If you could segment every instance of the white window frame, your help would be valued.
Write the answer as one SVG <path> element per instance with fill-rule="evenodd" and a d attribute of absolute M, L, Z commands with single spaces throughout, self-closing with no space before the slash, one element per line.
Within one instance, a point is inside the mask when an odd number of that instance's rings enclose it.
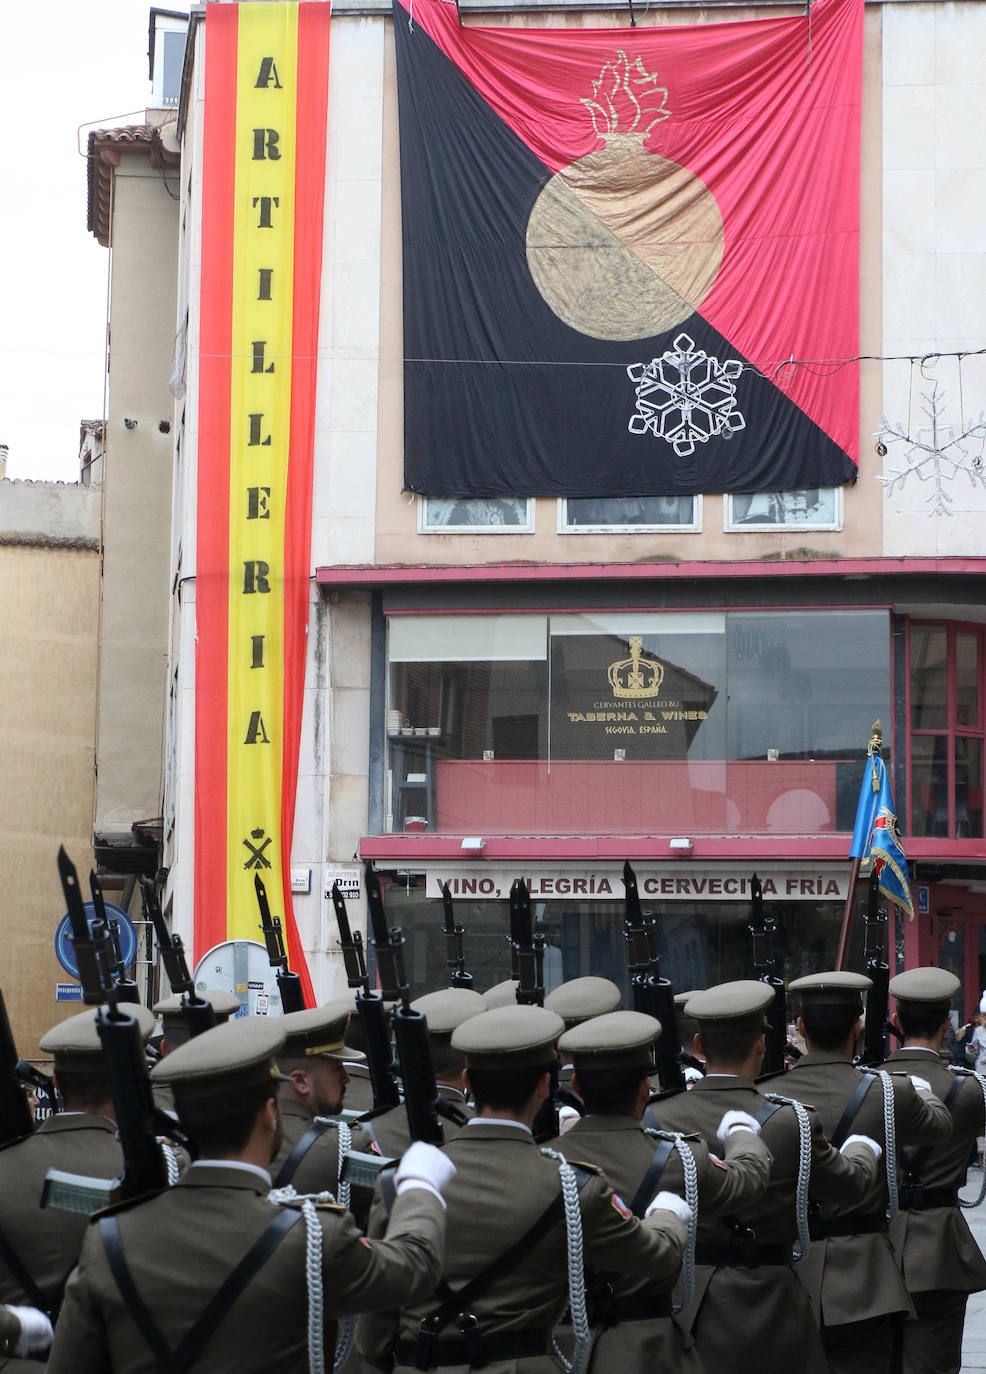
<path fill-rule="evenodd" d="M 495 498 L 506 499 L 526 500 L 526 518 L 524 524 L 497 525 L 460 524 L 456 525 L 430 525 L 426 523 L 428 497 L 418 497 L 418 533 L 423 535 L 464 534 L 505 535 L 530 534 L 534 532 L 535 526 L 534 498 Z M 433 498 L 437 499 L 457 499 L 455 498 Z M 471 498 L 480 500 L 484 498 Z"/>
<path fill-rule="evenodd" d="M 690 523 L 668 524 L 618 524 L 572 525 L 567 523 L 566 518 L 568 498 L 559 498 L 557 505 L 557 529 L 559 534 L 566 535 L 626 533 L 701 533 L 703 512 L 701 494 L 690 497 L 693 503 L 693 518 Z"/>
<path fill-rule="evenodd" d="M 826 488 L 822 487 L 815 489 L 793 489 L 797 490 L 834 491 L 834 521 L 815 521 L 784 523 L 754 522 L 746 521 L 738 523 L 733 521 L 733 503 L 734 497 L 732 493 L 725 494 L 723 505 L 723 528 L 726 533 L 776 532 L 780 531 L 791 532 L 800 530 L 809 531 L 842 531 L 844 521 L 843 487 Z M 755 493 L 757 494 L 772 495 L 776 493 Z"/>
<path fill-rule="evenodd" d="M 152 16 L 155 30 L 153 71 L 151 76 L 152 92 L 152 108 L 178 108 L 179 98 L 166 99 L 164 92 L 165 33 L 180 33 L 187 38 L 189 22 L 188 16 L 152 7 Z"/>

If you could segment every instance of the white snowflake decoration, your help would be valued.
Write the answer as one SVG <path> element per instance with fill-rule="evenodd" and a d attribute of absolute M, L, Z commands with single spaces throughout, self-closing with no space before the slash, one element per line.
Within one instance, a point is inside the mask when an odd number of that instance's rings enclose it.
<path fill-rule="evenodd" d="M 733 433 L 745 428 L 745 418 L 736 408 L 735 379 L 741 375 L 743 364 L 733 358 L 723 363 L 699 349 L 687 334 L 681 333 L 673 340 L 673 348 L 649 362 L 627 366 L 628 377 L 635 383 L 637 411 L 630 418 L 628 428 L 634 434 L 651 433 L 671 444 L 678 456 L 690 456 L 696 446 L 718 436 L 729 439 Z"/>
<path fill-rule="evenodd" d="M 878 475 L 877 480 L 887 487 L 888 493 L 902 488 L 913 473 L 920 481 L 933 483 L 927 502 L 930 507 L 928 516 L 952 515 L 953 497 L 944 487 L 961 472 L 966 473 L 973 488 L 978 484 L 986 491 L 986 472 L 984 468 L 984 443 L 986 439 L 986 420 L 982 414 L 974 425 L 956 435 L 956 426 L 943 424 L 945 394 L 936 381 L 931 392 L 922 394 L 922 409 L 930 423 L 918 429 L 915 436 L 911 436 L 902 422 L 891 423 L 884 415 L 876 437 L 884 443 L 904 443 L 908 446 L 903 456 L 904 467 L 887 467 L 887 475 Z"/>

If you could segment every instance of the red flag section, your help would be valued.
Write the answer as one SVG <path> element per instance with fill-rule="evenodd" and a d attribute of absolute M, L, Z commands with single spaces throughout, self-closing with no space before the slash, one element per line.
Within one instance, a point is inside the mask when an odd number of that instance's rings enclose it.
<path fill-rule="evenodd" d="M 488 109 L 548 170 L 526 228 L 526 256 L 537 291 L 565 324 L 591 339 L 670 339 L 694 312 L 746 362 L 759 370 L 854 463 L 858 461 L 858 321 L 862 0 L 817 0 L 808 15 L 706 25 L 609 29 L 460 28 L 454 7 L 439 0 L 414 0 L 412 32 L 397 35 L 403 93 L 413 82 L 419 26 Z M 598 302 L 585 272 L 574 269 L 575 247 L 608 243 L 612 280 L 597 283 Z M 451 120 L 445 149 L 432 155 L 455 157 L 458 133 Z M 752 490 L 735 473 L 730 483 L 695 490 Z M 835 465 L 831 481 L 845 481 L 852 467 Z M 417 247 L 405 240 L 405 278 Z M 395 6 L 396 25 L 407 25 L 407 11 Z"/>

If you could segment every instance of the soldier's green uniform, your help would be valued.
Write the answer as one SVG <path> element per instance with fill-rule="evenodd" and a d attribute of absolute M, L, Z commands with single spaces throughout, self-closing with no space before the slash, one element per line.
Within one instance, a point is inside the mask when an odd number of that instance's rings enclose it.
<path fill-rule="evenodd" d="M 708 1073 L 690 1089 L 651 1106 L 663 1128 L 698 1132 L 706 1139 L 713 1138 L 726 1109 L 743 1110 L 761 1122 L 761 1137 L 773 1160 L 768 1188 L 756 1203 L 736 1208 L 728 1217 L 708 1214 L 699 1218 L 695 1300 L 681 1318 L 694 1335 L 702 1362 L 710 1372 L 756 1369 L 762 1374 L 826 1374 L 826 1360 L 808 1298 L 796 1274 L 791 1252 L 797 1239 L 796 1202 L 801 1154 L 799 1120 L 793 1107 L 769 1103 L 753 1081 L 763 1052 L 764 1011 L 774 992 L 762 983 L 741 980 L 693 995 L 686 1012 L 696 1019 L 708 1059 Z M 862 1200 L 877 1174 L 879 1146 L 853 1141 L 840 1154 L 825 1138 L 816 1113 L 808 1112 L 812 1196 L 848 1208 Z M 748 1048 L 736 1061 L 724 1051 L 719 1059 L 709 1047 L 714 1044 Z"/>
<path fill-rule="evenodd" d="M 101 1214 L 88 1229 L 78 1269 L 69 1284 L 48 1367 L 50 1374 L 151 1374 L 202 1323 L 202 1344 L 193 1367 L 215 1374 L 294 1374 L 307 1367 L 308 1286 L 306 1280 L 308 1225 L 313 1227 L 323 1295 L 325 1366 L 331 1370 L 337 1319 L 341 1313 L 403 1303 L 432 1288 L 440 1270 L 445 1211 L 435 1188 L 406 1177 L 400 1181 L 388 1235 L 374 1244 L 366 1243 L 349 1212 L 328 1203 L 304 1215 L 299 1207 L 279 1209 L 268 1200 L 269 1176 L 255 1159 L 268 1152 L 278 1118 L 270 1089 L 278 1075 L 273 1058 L 284 1042 L 279 1020 L 250 1018 L 209 1030 L 165 1058 L 152 1073 L 173 1087 L 179 1119 L 194 1130 L 198 1113 L 199 1138 L 229 1122 L 247 1123 L 245 1144 L 229 1147 L 224 1158 L 198 1159 L 174 1187 Z M 223 1311 L 207 1310 L 261 1237 L 279 1238 Z"/>
<path fill-rule="evenodd" d="M 822 1205 L 812 1220 L 812 1252 L 798 1267 L 798 1275 L 808 1291 L 820 1328 L 830 1370 L 838 1374 L 878 1374 L 889 1369 L 895 1325 L 913 1310 L 887 1235 L 886 1216 L 888 1201 L 886 1169 L 881 1169 L 868 1192 L 851 1209 L 835 1204 Z M 849 1133 L 863 1133 L 887 1149 L 882 1082 L 853 1065 L 846 1051 L 834 1047 L 840 1036 L 845 1042 L 862 1010 L 862 995 L 871 985 L 871 979 L 851 971 L 818 973 L 792 981 L 789 994 L 800 1001 L 804 1016 L 800 1025 L 809 1047 L 793 1071 L 773 1078 L 770 1085 L 786 1095 L 813 1106 L 829 1139 L 838 1147 Z M 892 1075 L 897 1147 L 942 1141 L 952 1132 L 947 1112 L 932 1092 L 917 1092 L 905 1072 Z M 812 1017 L 828 1017 L 832 1027 L 823 1047 L 814 1036 L 823 1037 L 827 1027 L 821 1022 L 813 1028 Z"/>
<path fill-rule="evenodd" d="M 981 1084 L 973 1075 L 953 1074 L 938 1055 L 951 1001 L 961 986 L 957 977 L 942 968 L 917 968 L 896 976 L 890 983 L 904 1035 L 904 1046 L 891 1054 L 884 1067 L 924 1077 L 950 1112 L 953 1129 L 949 1140 L 928 1147 L 905 1149 L 900 1177 L 900 1212 L 891 1227 L 890 1238 L 903 1267 L 903 1277 L 915 1308 L 916 1319 L 905 1323 L 901 1334 L 903 1374 L 959 1374 L 965 1311 L 969 1293 L 986 1290 L 986 1262 L 958 1204 L 957 1191 L 966 1181 L 966 1168 L 975 1138 L 984 1134 L 984 1104 Z"/>
<path fill-rule="evenodd" d="M 425 1016 L 441 1111 L 440 1119 L 445 1144 L 460 1131 L 473 1114 L 462 1084 L 463 1056 L 451 1049 L 451 1036 L 458 1026 L 485 1009 L 482 996 L 468 989 L 449 988 L 427 994 L 412 1002 L 412 1009 Z M 411 1142 L 406 1110 L 402 1105 L 373 1116 L 364 1123 L 364 1127 L 384 1158 L 399 1158 Z"/>
<path fill-rule="evenodd" d="M 535 1006 L 503 1007 L 469 1019 L 453 1034 L 453 1044 L 465 1051 L 479 1113 L 444 1150 L 457 1169 L 446 1195 L 449 1211 L 448 1244 L 441 1285 L 436 1293 L 405 1305 L 396 1324 L 373 1317 L 361 1320 L 358 1339 L 361 1356 L 371 1369 L 439 1368 L 460 1371 L 481 1366 L 490 1374 L 558 1374 L 558 1364 L 550 1351 L 550 1334 L 568 1300 L 568 1261 L 558 1162 L 539 1151 L 529 1128 L 542 1092 L 546 1092 L 549 1068 L 564 1023 L 552 1012 Z M 613 1193 L 602 1173 L 589 1166 L 576 1175 L 586 1264 L 594 1268 L 647 1275 L 652 1283 L 666 1285 L 677 1273 L 687 1234 L 685 1222 L 671 1211 L 659 1211 L 639 1222 Z M 483 1070 L 521 1076 L 526 1105 L 500 1111 L 479 1099 Z M 461 1317 L 455 1297 L 448 1306 L 448 1320 L 433 1318 L 450 1289 L 467 1310 Z M 375 1199 L 370 1235 L 381 1223 L 385 1208 Z M 547 1213 L 543 1234 L 531 1236 L 533 1226 Z M 479 1277 L 493 1265 L 495 1276 L 485 1283 Z M 475 1285 L 466 1298 L 461 1295 L 467 1284 Z M 423 1323 L 431 1337 L 420 1341 Z M 516 1246 L 508 1264 L 502 1260 Z"/>
<path fill-rule="evenodd" d="M 350 998 L 340 998 L 318 1008 L 289 1013 L 280 1019 L 286 1042 L 279 1056 L 283 1076 L 278 1091 L 283 1130 L 282 1143 L 270 1166 L 274 1187 L 293 1186 L 298 1193 L 328 1192 L 338 1198 L 340 1169 L 345 1152 L 340 1148 L 340 1122 L 328 1118 L 347 1103 L 349 1073 L 345 1062 L 365 1062 L 365 1055 L 344 1043 L 353 1006 Z M 308 1066 L 300 1074 L 316 1088 L 299 1101 L 293 1080 L 284 1072 L 294 1066 Z M 349 1128 L 352 1149 L 368 1152 L 373 1141 L 357 1122 Z M 354 1211 L 365 1220 L 371 1196 L 364 1189 L 354 1201 Z"/>
<path fill-rule="evenodd" d="M 78 1258 L 87 1225 L 87 1216 L 40 1206 L 46 1172 L 51 1168 L 103 1179 L 115 1179 L 123 1173 L 123 1162 L 114 1118 L 96 1111 L 78 1108 L 103 1104 L 81 1103 L 74 1095 L 75 1083 L 88 1081 L 87 1096 L 94 1091 L 105 1099 L 104 1111 L 112 1111 L 101 1045 L 96 1028 L 95 1008 L 61 1022 L 41 1038 L 41 1049 L 53 1056 L 55 1077 L 64 1085 L 67 1110 L 45 1119 L 33 1134 L 9 1145 L 0 1152 L 0 1302 L 32 1305 L 57 1316 L 65 1283 Z M 145 1039 L 154 1027 L 154 1017 L 146 1008 L 135 1006 L 130 1009 L 138 1019 Z"/>
<path fill-rule="evenodd" d="M 639 1216 L 657 1189 L 666 1189 L 685 1197 L 685 1165 L 679 1150 L 684 1150 L 693 1162 L 699 1216 L 726 1212 L 755 1203 L 768 1186 L 771 1159 L 768 1150 L 758 1137 L 759 1127 L 753 1119 L 728 1121 L 724 1160 L 710 1154 L 707 1143 L 695 1135 L 674 1146 L 673 1137 L 645 1132 L 641 1119 L 654 1061 L 654 1042 L 662 1029 L 657 1019 L 632 1011 L 620 1011 L 594 1018 L 565 1033 L 559 1044 L 563 1057 L 572 1059 L 577 1089 L 586 1081 L 587 1112 L 555 1145 L 570 1160 L 584 1160 L 601 1167 L 615 1190 Z M 595 1310 L 595 1336 L 590 1365 L 591 1374 L 608 1374 L 615 1370 L 662 1370 L 702 1374 L 692 1338 L 671 1316 L 673 1283 L 657 1284 L 646 1275 L 601 1273 L 590 1277 Z M 601 1073 L 631 1084 L 635 1076 L 638 1090 L 630 1110 L 595 1111 L 591 1079 Z"/>

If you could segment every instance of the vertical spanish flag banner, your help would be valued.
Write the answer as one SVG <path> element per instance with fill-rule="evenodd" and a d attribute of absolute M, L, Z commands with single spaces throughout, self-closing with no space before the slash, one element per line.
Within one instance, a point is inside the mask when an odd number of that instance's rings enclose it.
<path fill-rule="evenodd" d="M 290 858 L 297 782 L 309 596 L 315 390 L 323 222 L 330 4 L 325 0 L 207 4 L 203 165 L 196 601 L 195 957 L 227 939 L 260 938 L 254 874 L 261 873 L 276 914 L 281 891 L 290 966 L 301 975 L 307 1005 L 313 1005 L 311 982 L 291 907 Z"/>

